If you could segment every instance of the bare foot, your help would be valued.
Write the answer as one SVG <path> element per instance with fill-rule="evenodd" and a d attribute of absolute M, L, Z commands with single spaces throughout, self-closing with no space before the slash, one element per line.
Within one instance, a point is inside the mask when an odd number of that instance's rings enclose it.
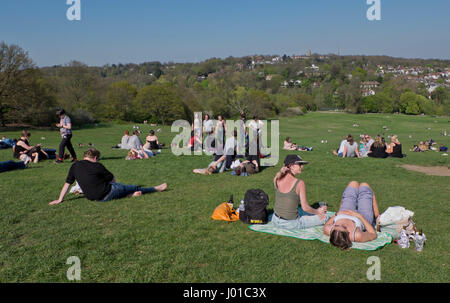
<path fill-rule="evenodd" d="M 137 197 L 142 196 L 142 191 L 138 191 L 134 192 L 131 196 L 132 197 Z"/>
<path fill-rule="evenodd" d="M 160 192 L 164 191 L 167 187 L 167 184 L 165 183 L 163 184 L 162 184 L 158 186 L 154 187 L 156 191 Z"/>

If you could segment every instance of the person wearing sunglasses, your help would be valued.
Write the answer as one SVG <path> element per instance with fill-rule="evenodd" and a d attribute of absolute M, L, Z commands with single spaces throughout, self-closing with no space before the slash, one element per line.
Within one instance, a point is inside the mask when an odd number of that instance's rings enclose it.
<path fill-rule="evenodd" d="M 289 229 L 305 229 L 313 226 L 322 225 L 327 221 L 328 217 L 326 214 L 327 206 L 322 206 L 316 209 L 309 205 L 306 198 L 306 186 L 304 181 L 295 177 L 302 172 L 304 165 L 308 164 L 308 161 L 303 161 L 301 157 L 297 155 L 289 155 L 285 157 L 284 165 L 275 177 L 273 181 L 275 189 L 275 200 L 274 213 L 272 217 L 272 223 L 276 226 Z"/>

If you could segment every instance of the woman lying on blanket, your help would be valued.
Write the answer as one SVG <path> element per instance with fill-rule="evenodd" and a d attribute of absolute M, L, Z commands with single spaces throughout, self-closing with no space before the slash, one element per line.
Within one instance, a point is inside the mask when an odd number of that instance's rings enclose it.
<path fill-rule="evenodd" d="M 367 242 L 377 238 L 377 234 L 374 227 L 380 215 L 375 196 L 370 186 L 366 183 L 359 184 L 357 181 L 351 181 L 348 185 L 343 194 L 339 211 L 324 225 L 324 233 L 330 236 L 330 243 L 344 250 L 350 248 L 353 242 Z"/>
<path fill-rule="evenodd" d="M 277 174 L 273 181 L 275 188 L 275 200 L 274 213 L 272 217 L 272 223 L 276 226 L 289 229 L 305 229 L 313 226 L 322 225 L 326 222 L 328 218 L 326 214 L 327 207 L 323 206 L 317 209 L 312 208 L 308 203 L 306 197 L 306 186 L 303 180 L 297 179 L 296 175 L 300 174 L 304 165 L 309 162 L 303 160 L 297 155 L 288 155 L 284 162 L 284 167 Z"/>

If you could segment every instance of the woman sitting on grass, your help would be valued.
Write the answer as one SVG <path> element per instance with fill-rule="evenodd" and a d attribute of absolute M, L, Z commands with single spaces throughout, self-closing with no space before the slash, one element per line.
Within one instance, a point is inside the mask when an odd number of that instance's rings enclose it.
<path fill-rule="evenodd" d="M 199 138 L 195 132 L 196 131 L 191 131 L 191 137 L 189 142 L 187 145 L 187 147 L 191 149 L 191 151 L 195 151 L 203 149 L 202 148 L 203 143 Z"/>
<path fill-rule="evenodd" d="M 48 159 L 48 154 L 42 150 L 41 145 L 39 144 L 35 146 L 30 146 L 29 139 L 31 135 L 29 132 L 24 130 L 21 134 L 21 138 L 17 141 L 16 145 L 13 150 L 14 157 L 28 163 L 30 159 L 35 163 L 39 163 L 39 159 Z"/>
<path fill-rule="evenodd" d="M 403 158 L 402 150 L 402 146 L 399 140 L 397 135 L 393 135 L 391 138 L 391 142 L 386 150 L 388 154 L 388 156 L 392 157 Z"/>
<path fill-rule="evenodd" d="M 308 203 L 306 197 L 306 186 L 303 180 L 296 178 L 296 175 L 300 174 L 304 165 L 309 162 L 303 160 L 297 155 L 288 155 L 285 159 L 283 168 L 278 172 L 273 181 L 275 189 L 275 200 L 274 213 L 272 217 L 272 221 L 275 226 L 290 229 L 305 229 L 310 227 L 324 224 L 328 218 L 326 214 L 327 206 L 323 206 L 317 209 L 312 208 Z"/>
<path fill-rule="evenodd" d="M 380 214 L 374 193 L 367 183 L 360 184 L 356 181 L 352 181 L 348 185 L 343 194 L 339 210 L 325 225 L 323 230 L 325 234 L 330 236 L 330 243 L 344 250 L 350 248 L 353 242 L 367 242 L 376 239 L 377 235 L 376 231 L 374 227 Z"/>
<path fill-rule="evenodd" d="M 127 129 L 124 133 L 123 138 L 122 136 L 121 142 L 119 146 L 119 148 L 123 149 L 127 149 L 127 151 L 130 147 L 128 143 L 128 142 L 130 138 L 129 132 Z"/>
<path fill-rule="evenodd" d="M 374 158 L 385 158 L 389 155 L 386 152 L 386 145 L 383 139 L 380 135 L 377 135 L 375 140 L 373 144 L 371 145 L 370 150 L 368 153 L 368 156 Z"/>
<path fill-rule="evenodd" d="M 144 145 L 144 150 L 149 151 L 150 151 L 154 154 L 160 153 L 161 151 L 162 146 L 163 145 L 159 144 L 158 138 L 155 134 L 154 130 L 150 130 L 149 134 L 146 138 L 146 142 Z"/>

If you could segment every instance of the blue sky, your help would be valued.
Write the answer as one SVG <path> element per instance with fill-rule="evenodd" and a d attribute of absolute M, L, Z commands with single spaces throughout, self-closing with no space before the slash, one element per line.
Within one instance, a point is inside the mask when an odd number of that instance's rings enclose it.
<path fill-rule="evenodd" d="M 98 65 L 118 63 L 139 63 L 150 61 L 196 62 L 213 57 L 241 56 L 257 54 L 305 54 L 309 48 L 314 52 L 323 54 L 340 52 L 341 55 L 386 55 L 398 57 L 450 59 L 450 0 L 381 0 L 381 21 L 368 21 L 365 14 L 370 6 L 363 0 L 217 0 L 81 0 L 81 21 L 68 21 L 65 14 L 69 7 L 64 0 L 0 0 L 0 40 L 10 44 L 17 44 L 27 51 L 38 67 L 67 63 L 72 60 L 78 60 L 90 65 Z"/>

